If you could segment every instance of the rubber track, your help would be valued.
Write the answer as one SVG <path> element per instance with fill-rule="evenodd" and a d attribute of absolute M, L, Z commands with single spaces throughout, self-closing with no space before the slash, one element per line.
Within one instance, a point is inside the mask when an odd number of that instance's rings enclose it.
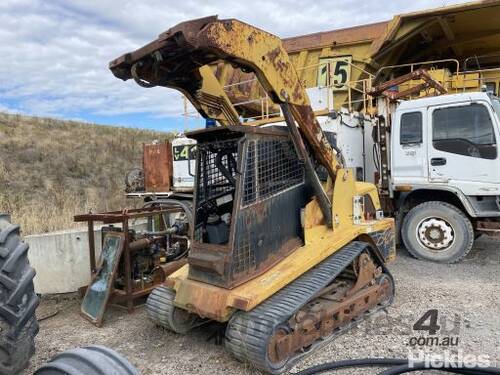
<path fill-rule="evenodd" d="M 367 249 L 367 244 L 363 242 L 352 242 L 304 274 L 249 312 L 238 311 L 231 319 L 226 330 L 226 348 L 239 360 L 249 362 L 257 368 L 263 371 L 275 374 L 283 372 L 312 351 L 293 357 L 284 367 L 272 368 L 267 358 L 267 344 L 274 331 L 280 324 L 285 323 L 319 291 L 327 286 L 347 267 L 351 264 L 362 251 Z M 354 324 L 350 324 L 339 331 L 344 332 Z M 320 342 L 324 345 L 331 340 Z"/>
<path fill-rule="evenodd" d="M 175 298 L 175 292 L 169 288 L 163 286 L 159 286 L 152 291 L 147 300 L 146 305 L 147 314 L 150 320 L 151 320 L 156 324 L 170 330 L 175 331 L 168 317 L 172 315 L 175 307 L 173 303 Z"/>
<path fill-rule="evenodd" d="M 7 375 L 16 374 L 26 366 L 34 352 L 34 339 L 39 329 L 35 314 L 39 301 L 34 291 L 33 280 L 36 271 L 29 265 L 27 254 L 29 247 L 20 240 L 20 227 L 9 222 L 4 215 L 0 215 L 0 324 L 1 328 L 0 339 L 0 349 L 6 358 L 0 364 L 0 375 Z"/>

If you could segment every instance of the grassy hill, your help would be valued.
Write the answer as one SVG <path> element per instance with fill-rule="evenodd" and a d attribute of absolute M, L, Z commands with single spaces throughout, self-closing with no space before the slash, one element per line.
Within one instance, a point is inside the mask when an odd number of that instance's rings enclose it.
<path fill-rule="evenodd" d="M 79 213 L 117 209 L 141 203 L 124 198 L 124 178 L 127 171 L 133 167 L 142 165 L 142 144 L 158 139 L 170 138 L 171 134 L 145 130 L 97 125 L 77 122 L 0 113 L 0 212 L 10 212 L 14 222 L 21 224 L 25 234 L 40 233 L 73 227 L 73 215 Z"/>

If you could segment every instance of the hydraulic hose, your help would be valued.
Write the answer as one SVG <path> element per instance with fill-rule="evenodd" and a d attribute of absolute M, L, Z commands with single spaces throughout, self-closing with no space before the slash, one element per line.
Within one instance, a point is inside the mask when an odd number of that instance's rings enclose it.
<path fill-rule="evenodd" d="M 184 201 L 173 199 L 155 199 L 144 204 L 144 207 L 148 207 L 153 205 L 174 206 L 179 206 L 182 208 L 186 215 L 188 219 L 189 224 L 192 225 L 193 221 L 193 216 L 192 209 L 188 203 Z"/>
<path fill-rule="evenodd" d="M 179 227 L 178 227 L 174 225 L 175 226 L 173 226 L 162 231 L 150 231 L 140 232 L 143 234 L 151 236 L 160 236 L 172 234 L 176 234 L 179 230 Z"/>
<path fill-rule="evenodd" d="M 446 368 L 442 366 L 429 367 L 429 364 L 420 362 L 421 363 L 413 363 L 410 367 L 409 363 L 404 364 L 390 368 L 379 373 L 378 375 L 397 375 L 416 371 L 431 370 L 437 370 L 450 373 L 472 375 L 485 375 L 500 374 L 500 368 L 486 367 L 467 367 L 463 365 L 458 366 L 458 364 L 456 368 Z"/>
<path fill-rule="evenodd" d="M 318 374 L 323 372 L 345 368 L 359 367 L 378 366 L 391 366 L 407 364 L 409 360 L 403 359 L 377 358 L 366 358 L 364 359 L 359 359 L 343 360 L 325 363 L 320 365 L 314 366 L 294 374 L 297 375 L 309 375 Z"/>
<path fill-rule="evenodd" d="M 336 361 L 314 366 L 294 374 L 297 375 L 311 375 L 339 369 L 358 367 L 385 366 L 393 366 L 390 368 L 378 373 L 378 375 L 397 375 L 416 371 L 435 370 L 451 373 L 469 375 L 491 375 L 500 374 L 500 368 L 494 367 L 467 367 L 463 365 L 457 366 L 453 368 L 446 368 L 442 366 L 429 366 L 429 363 L 419 362 L 410 364 L 408 359 L 388 358 L 366 358 L 364 359 L 357 359 Z"/>

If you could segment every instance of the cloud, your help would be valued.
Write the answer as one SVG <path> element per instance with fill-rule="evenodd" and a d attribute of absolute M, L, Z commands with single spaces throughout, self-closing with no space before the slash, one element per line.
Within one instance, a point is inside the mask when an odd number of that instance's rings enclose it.
<path fill-rule="evenodd" d="M 115 78 L 107 68 L 108 62 L 123 53 L 139 47 L 156 37 L 159 33 L 184 20 L 215 14 L 223 18 L 230 17 L 238 18 L 283 37 L 321 31 L 390 19 L 395 14 L 436 6 L 436 2 L 431 0 L 416 0 L 410 3 L 401 1 L 386 2 L 382 8 L 379 0 L 366 0 L 355 3 L 347 0 L 306 2 L 297 0 L 253 1 L 217 1 L 185 0 L 181 2 L 169 0 L 131 1 L 103 0 L 99 1 L 77 0 L 3 0 L 0 4 L 0 55 L 2 59 L 0 66 L 0 110 L 16 110 L 25 113 L 71 118 L 91 116 L 114 116 L 143 113 L 158 118 L 178 117 L 182 110 L 182 99 L 178 92 L 161 88 L 143 89 L 131 82 L 123 82 Z"/>

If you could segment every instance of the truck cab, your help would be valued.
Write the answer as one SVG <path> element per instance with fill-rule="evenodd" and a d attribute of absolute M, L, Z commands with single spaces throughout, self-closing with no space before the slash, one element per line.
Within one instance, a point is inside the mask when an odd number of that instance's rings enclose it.
<path fill-rule="evenodd" d="M 409 251 L 417 257 L 441 261 L 457 261 L 464 257 L 472 247 L 474 233 L 489 232 L 497 233 L 500 214 L 500 157 L 497 143 L 500 138 L 500 98 L 484 92 L 476 92 L 428 97 L 400 102 L 392 116 L 390 159 L 390 193 L 394 200 L 400 221 L 402 239 Z"/>

